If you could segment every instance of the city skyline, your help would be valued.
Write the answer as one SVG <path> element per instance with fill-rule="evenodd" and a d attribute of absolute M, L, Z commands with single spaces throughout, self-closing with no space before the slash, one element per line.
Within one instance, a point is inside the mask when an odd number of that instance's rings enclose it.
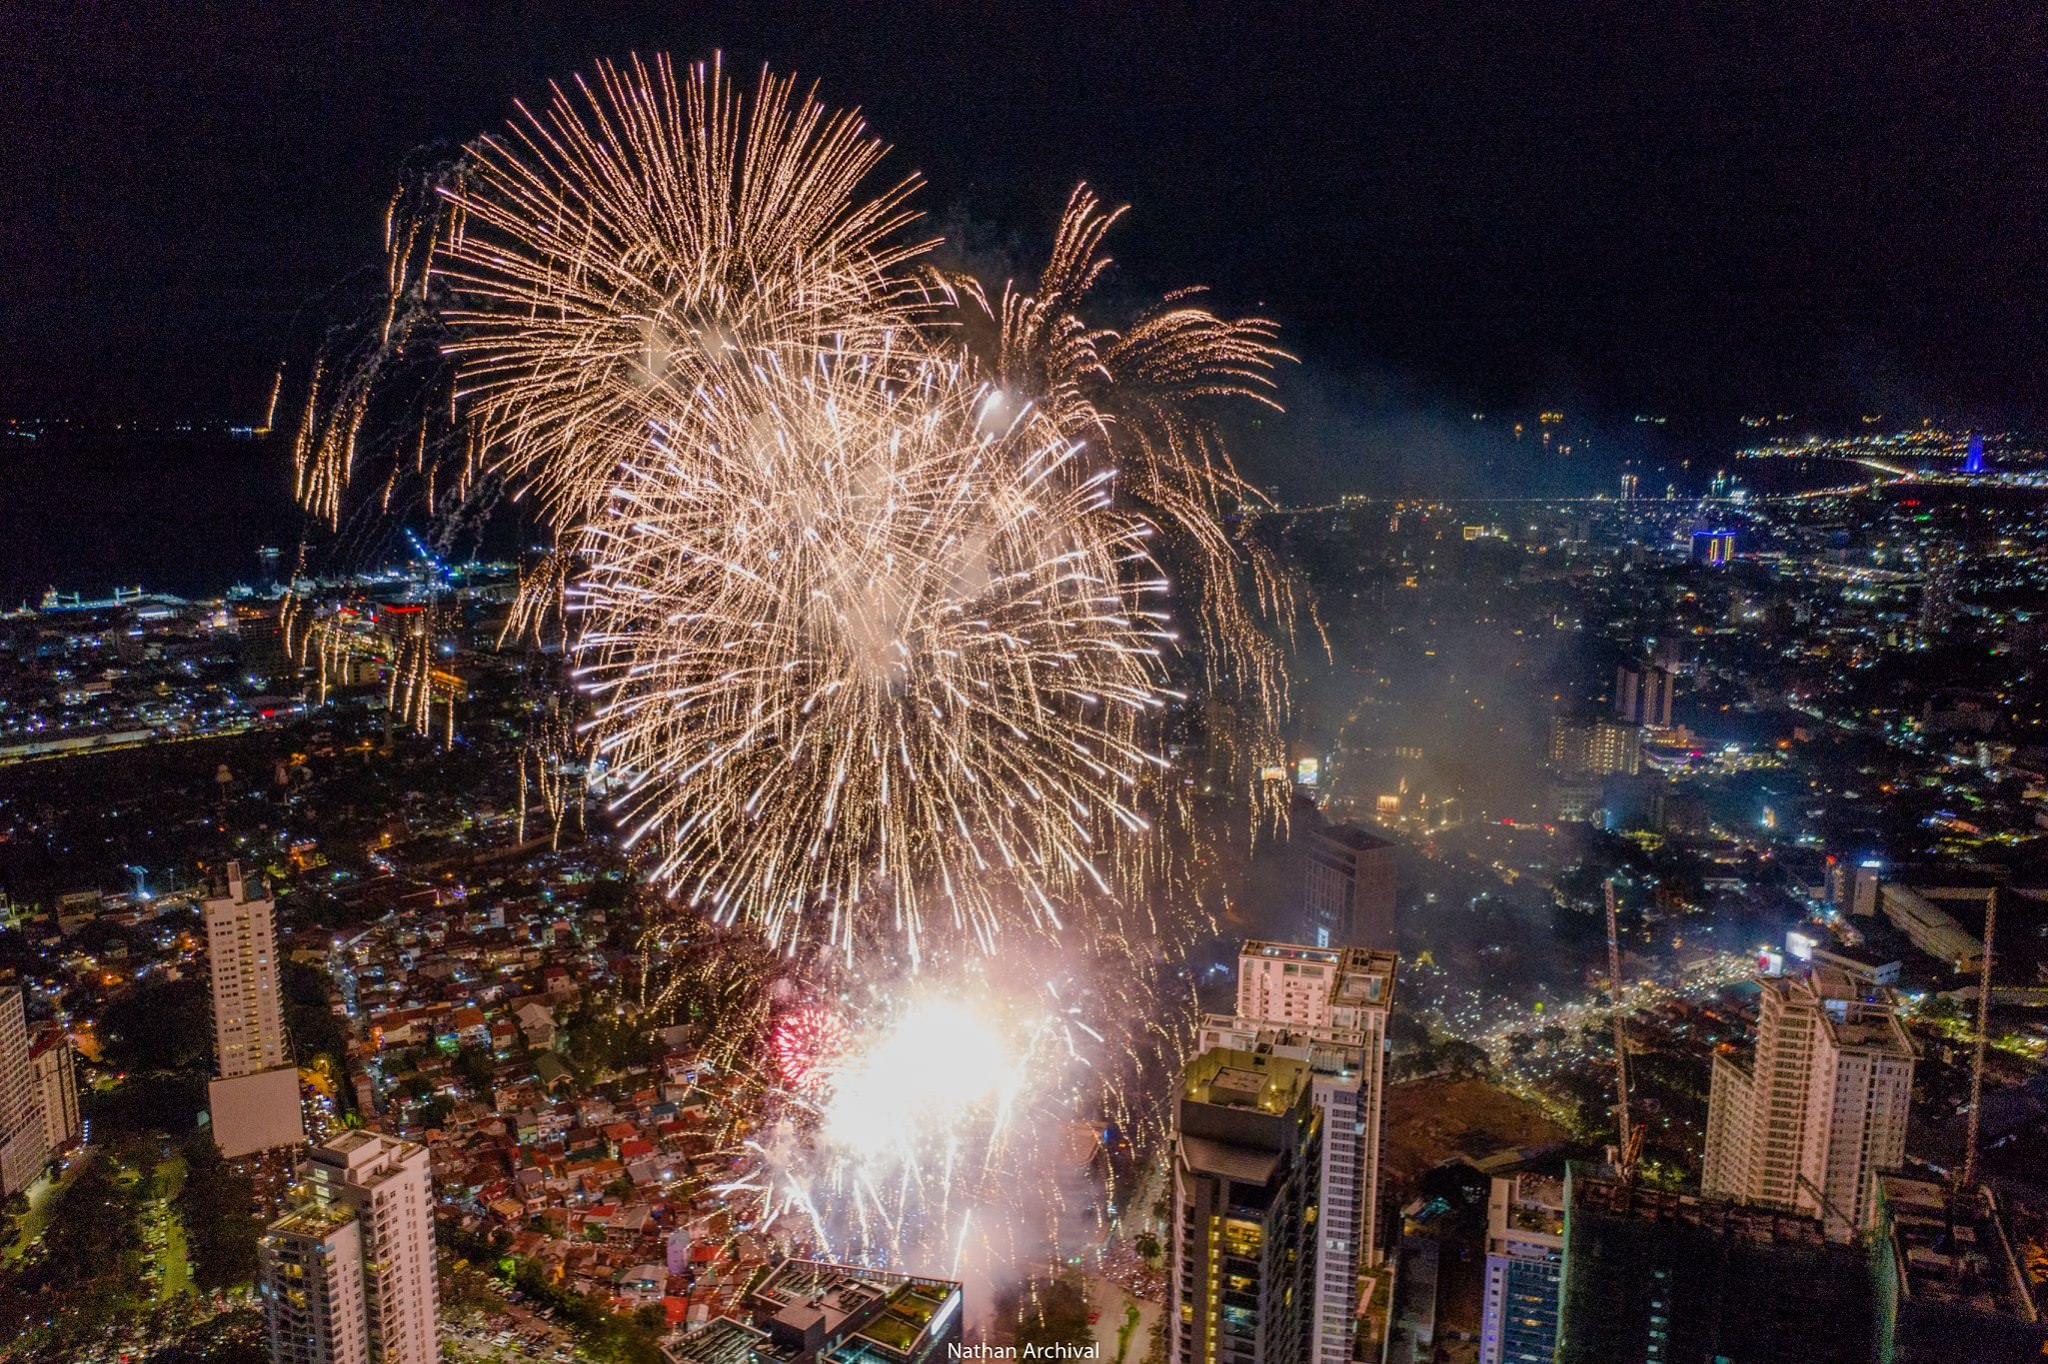
<path fill-rule="evenodd" d="M 10 13 L 19 95 L 0 115 L 0 232 L 17 246 L 0 343 L 0 1354 L 34 1364 L 941 1364 L 956 1358 L 1180 1364 L 2021 1364 L 2048 1355 L 2048 414 L 2041 401 L 2048 18 L 2038 11 L 1689 12 L 1493 4 L 1426 12 L 924 8 L 323 9 Z"/>

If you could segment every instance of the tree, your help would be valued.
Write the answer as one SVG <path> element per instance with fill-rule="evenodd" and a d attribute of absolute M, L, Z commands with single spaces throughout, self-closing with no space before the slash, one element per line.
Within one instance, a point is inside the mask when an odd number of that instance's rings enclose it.
<path fill-rule="evenodd" d="M 100 1016 L 100 1029 L 108 1065 L 131 1072 L 189 1071 L 203 1075 L 210 1062 L 211 1023 L 205 987 L 199 979 L 188 978 L 175 981 L 153 979 L 106 1005 Z"/>
<path fill-rule="evenodd" d="M 1487 1053 L 1481 1048 L 1469 1042 L 1453 1038 L 1443 1042 L 1439 1050 L 1442 1064 L 1456 1074 L 1471 1076 L 1482 1075 L 1488 1070 L 1490 1063 Z"/>
<path fill-rule="evenodd" d="M 1079 1279 L 1070 1275 L 1052 1279 L 1031 1280 L 998 1296 L 997 1307 L 999 1317 L 1011 1330 L 1020 1357 L 1032 1346 L 1041 1354 L 1048 1345 L 1085 1346 L 1095 1339 L 1088 1319 L 1089 1305 Z"/>
<path fill-rule="evenodd" d="M 269 1356 L 267 1333 L 261 1313 L 253 1308 L 238 1308 L 228 1312 L 206 1317 L 183 1332 L 169 1345 L 149 1357 L 149 1364 L 268 1364 Z"/>
<path fill-rule="evenodd" d="M 88 1284 L 107 1274 L 122 1275 L 125 1259 L 141 1245 L 135 1224 L 136 1201 L 133 1187 L 116 1179 L 111 1158 L 91 1160 L 53 1207 L 42 1239 L 43 1253 L 42 1266 L 57 1283 Z"/>
<path fill-rule="evenodd" d="M 454 1061 L 454 1066 L 458 1074 L 474 1092 L 486 1098 L 491 1095 L 496 1075 L 496 1060 L 488 1047 L 465 1046 L 458 1053 Z"/>
<path fill-rule="evenodd" d="M 188 1167 L 176 1203 L 186 1231 L 196 1285 L 206 1293 L 252 1283 L 257 1269 L 257 1250 L 263 1227 L 254 1213 L 254 1192 L 251 1180 L 228 1165 L 210 1136 L 200 1132 L 184 1143 L 183 1154 Z"/>

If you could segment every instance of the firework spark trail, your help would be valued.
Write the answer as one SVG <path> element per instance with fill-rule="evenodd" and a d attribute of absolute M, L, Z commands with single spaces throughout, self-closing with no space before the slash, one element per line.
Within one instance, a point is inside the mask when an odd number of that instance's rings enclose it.
<path fill-rule="evenodd" d="M 559 89 L 547 109 L 515 124 L 509 139 L 483 139 L 462 188 L 449 196 L 457 211 L 438 266 L 463 300 L 448 313 L 476 421 L 496 468 L 518 478 L 548 501 L 557 528 L 573 525 L 601 503 L 620 466 L 642 458 L 650 423 L 709 397 L 729 349 L 878 349 L 930 307 L 905 266 L 930 244 L 896 240 L 917 216 L 907 205 L 915 178 L 863 199 L 856 193 L 887 150 L 853 114 L 831 112 L 789 80 L 763 74 L 751 101 L 743 101 L 717 63 L 694 66 L 680 86 L 667 58 L 599 68 L 595 86 L 577 82 L 578 99 Z"/>
<path fill-rule="evenodd" d="M 748 1223 L 810 1242 L 819 1252 L 866 1261 L 989 1273 L 1044 1260 L 1100 1234 L 1097 1142 L 1105 1125 L 1139 1140 L 1156 1134 L 1161 1115 L 1115 1102 L 1118 1095 L 1149 1092 L 1164 1085 L 1147 1035 L 1123 1033 L 1118 1021 L 1159 1010 L 1145 973 L 1113 955 L 1089 962 L 1046 948 L 997 972 L 985 957 L 938 962 L 907 982 L 848 976 L 785 1012 L 775 1031 L 828 1037 L 831 1057 L 809 1070 L 816 1055 L 803 1043 L 804 1082 L 770 1087 L 767 1127 L 747 1141 L 750 1170 L 720 1190 L 749 1204 Z"/>
<path fill-rule="evenodd" d="M 390 301 L 362 364 L 318 368 L 294 455 L 300 501 L 330 531 L 404 501 L 458 522 L 503 490 L 532 501 L 548 553 L 522 581 L 515 628 L 557 632 L 593 709 L 571 747 L 592 757 L 637 860 L 722 933 L 749 931 L 762 954 L 700 951 L 655 996 L 699 999 L 721 1019 L 723 1063 L 770 1056 L 776 1019 L 793 1017 L 764 987 L 821 970 L 865 983 L 828 1083 L 779 1088 L 794 1115 L 747 1184 L 769 1210 L 863 1255 L 957 1261 L 973 1236 L 1030 1239 L 1002 1209 L 1056 1160 L 1047 1151 L 1075 1121 L 1144 1127 L 1121 1097 L 1175 1056 L 1187 1007 L 1161 973 L 1201 920 L 1192 782 L 1163 757 L 1167 729 L 1199 686 L 1212 748 L 1230 751 L 1256 817 L 1280 795 L 1249 777 L 1273 753 L 1287 691 L 1280 641 L 1298 612 L 1292 582 L 1230 518 L 1262 499 L 1236 473 L 1205 407 L 1219 397 L 1267 401 L 1278 350 L 1270 323 L 1223 319 L 1179 293 L 1119 330 L 1087 319 L 1116 212 L 1077 189 L 1038 280 L 996 292 L 932 266 L 913 231 L 915 177 L 869 190 L 885 150 L 857 118 L 768 73 L 744 96 L 717 66 L 635 61 L 564 88 L 435 179 L 432 204 L 396 201 L 387 233 Z M 971 1123 L 900 1105 L 859 1104 L 861 1066 L 888 1050 L 929 988 L 979 994 L 994 1012 L 950 1020 L 971 1051 L 938 1059 Z M 377 383 L 430 341 L 453 380 L 404 391 L 401 439 L 385 439 Z M 346 660 L 331 627 L 301 611 L 295 637 Z M 990 981 L 991 959 L 1068 993 Z M 649 950 L 664 953 L 691 930 L 660 927 Z"/>
<path fill-rule="evenodd" d="M 334 525 L 351 482 L 457 490 L 502 486 L 534 495 L 556 548 L 524 585 L 516 619 L 530 628 L 556 618 L 599 706 L 591 740 L 624 792 L 616 807 L 673 895 L 789 946 L 815 933 L 849 953 L 882 924 L 913 961 L 940 935 L 999 951 L 1004 933 L 1057 934 L 1134 904 L 1172 875 L 1188 811 L 1156 752 L 1181 665 L 1177 625 L 1187 625 L 1223 745 L 1266 754 L 1286 695 L 1279 651 L 1239 595 L 1241 577 L 1272 619 L 1292 618 L 1291 587 L 1264 553 L 1224 528 L 1225 513 L 1255 500 L 1195 405 L 1214 396 L 1264 396 L 1277 351 L 1269 323 L 1225 321 L 1178 296 L 1121 332 L 1088 324 L 1080 313 L 1107 264 L 1100 245 L 1118 215 L 1077 190 L 1037 287 L 988 301 L 977 284 L 923 266 L 910 178 L 867 192 L 885 149 L 860 121 L 767 72 L 745 98 L 714 61 L 685 72 L 638 59 L 562 89 L 436 180 L 440 208 L 388 224 L 390 294 L 382 345 L 424 329 L 460 367 L 448 413 L 460 442 L 418 440 L 380 463 L 359 448 L 370 386 L 321 373 L 297 449 L 301 500 Z"/>
<path fill-rule="evenodd" d="M 996 949 L 1008 905 L 1045 930 L 1058 931 L 1060 903 L 1110 890 L 1118 842 L 1149 831 L 1133 802 L 1145 768 L 1163 763 L 1141 741 L 1161 709 L 1159 654 L 1172 640 L 1144 610 L 1161 585 L 1145 560 L 1146 525 L 1115 510 L 1105 470 L 1083 477 L 1082 452 L 1021 410 L 1004 423 L 989 420 L 1000 394 L 970 385 L 957 365 L 928 360 L 906 383 L 842 357 L 816 357 L 795 377 L 774 353 L 740 359 L 683 441 L 665 429 L 612 489 L 610 514 L 586 527 L 577 545 L 588 572 L 570 595 L 583 685 L 598 698 L 597 748 L 626 790 L 613 804 L 630 814 L 629 845 L 659 835 L 652 874 L 725 922 L 752 922 L 778 944 L 820 935 L 849 954 L 883 920 L 915 961 L 934 928 Z"/>

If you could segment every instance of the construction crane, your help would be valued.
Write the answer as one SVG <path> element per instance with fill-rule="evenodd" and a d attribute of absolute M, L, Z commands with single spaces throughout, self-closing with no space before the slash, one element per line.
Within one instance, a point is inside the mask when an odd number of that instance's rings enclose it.
<path fill-rule="evenodd" d="M 1819 1185 L 1815 1184 L 1805 1173 L 1801 1172 L 1796 1177 L 1796 1186 L 1811 1195 L 1825 1215 L 1841 1223 L 1852 1238 L 1858 1232 L 1858 1224 L 1856 1220 L 1847 1216 Z"/>
<path fill-rule="evenodd" d="M 1613 1035 L 1616 1062 L 1618 1139 L 1616 1165 L 1622 1183 L 1632 1183 L 1637 1169 L 1643 1136 L 1642 1130 L 1631 1124 L 1628 1088 L 1628 1060 L 1617 922 L 1616 896 L 1613 880 L 1609 879 L 1603 885 L 1604 893 Z"/>
<path fill-rule="evenodd" d="M 1979 1147 L 1982 1093 L 1988 1031 L 1994 940 L 1998 892 L 1995 886 L 1988 891 L 1980 980 L 1975 1043 L 1971 1077 L 1965 1156 L 1962 1172 L 1960 1190 L 1965 1193 L 1974 1188 L 1976 1182 Z"/>

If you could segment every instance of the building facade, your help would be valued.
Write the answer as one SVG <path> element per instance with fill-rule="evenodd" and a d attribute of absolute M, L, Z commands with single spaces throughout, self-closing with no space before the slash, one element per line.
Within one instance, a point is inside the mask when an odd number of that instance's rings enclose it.
<path fill-rule="evenodd" d="M 274 901 L 260 890 L 252 897 L 238 862 L 228 865 L 227 894 L 204 902 L 217 1073 L 209 1088 L 210 1129 L 221 1152 L 230 1159 L 298 1144 L 304 1140 L 301 1092 L 282 1017 Z"/>
<path fill-rule="evenodd" d="M 1672 671 L 1658 666 L 1639 663 L 1626 663 L 1617 669 L 1615 701 L 1617 717 L 1625 723 L 1656 729 L 1670 729 L 1672 724 L 1676 677 Z"/>
<path fill-rule="evenodd" d="M 31 1055 L 24 996 L 19 988 L 0 989 L 0 1196 L 10 1196 L 27 1188 L 43 1170 L 49 1154 L 40 1097 Z"/>
<path fill-rule="evenodd" d="M 349 1131 L 313 1148 L 299 1168 L 294 1210 L 268 1227 L 260 1249 L 261 1281 L 273 1362 L 284 1364 L 432 1364 L 438 1358 L 437 1285 L 429 1155 L 423 1146 L 366 1131 Z"/>
<path fill-rule="evenodd" d="M 1240 954 L 1236 1014 L 1207 1016 L 1198 1035 L 1198 1050 L 1219 1048 L 1307 1065 L 1311 1102 L 1323 1123 L 1316 1175 L 1320 1199 L 1313 1237 L 1313 1309 L 1310 1322 L 1310 1357 L 1321 1364 L 1339 1364 L 1350 1359 L 1356 1335 L 1360 1272 L 1380 1261 L 1379 1206 L 1387 1020 L 1393 997 L 1397 960 L 1392 952 L 1315 947 L 1255 940 L 1245 944 Z"/>
<path fill-rule="evenodd" d="M 1549 755 L 1551 766 L 1565 776 L 1635 776 L 1641 769 L 1641 728 L 1635 724 L 1604 717 L 1590 719 L 1559 714 L 1552 718 Z"/>
<path fill-rule="evenodd" d="M 51 1154 L 67 1149 L 77 1141 L 81 1132 L 81 1119 L 76 1081 L 74 1056 L 69 1035 L 52 1023 L 41 1030 L 30 1047 L 30 1065 L 41 1117 L 44 1150 Z"/>
<path fill-rule="evenodd" d="M 1396 945 L 1396 850 L 1390 842 L 1354 825 L 1321 826 L 1319 819 L 1302 833 L 1302 908 L 1307 934 L 1321 947 L 1361 947 L 1392 951 Z"/>
<path fill-rule="evenodd" d="M 1654 1190 L 1616 1179 L 1608 1169 L 1573 1164 L 1566 1170 L 1564 1247 L 1559 1292 L 1557 1364 L 1707 1364 L 1722 1359 L 1748 1364 L 1867 1364 L 1874 1356 L 1875 1330 L 1871 1268 L 1862 1250 L 1828 1240 L 1818 1220 L 1785 1210 Z"/>
<path fill-rule="evenodd" d="M 2048 1353 L 2048 1281 L 2029 1260 L 2040 1248 L 2015 1230 L 1994 1191 L 1987 1186 L 1951 1190 L 1944 1182 L 1898 1174 L 1880 1176 L 1880 1226 L 1874 1249 L 1880 1358 L 1900 1364 L 1947 1364 L 1965 1357 L 1973 1364 L 2038 1364 Z M 1967 1341 L 1966 1356 L 1958 1344 Z"/>
<path fill-rule="evenodd" d="M 308 1204 L 286 1215 L 270 1225 L 259 1248 L 260 1274 L 272 1364 L 370 1364 L 369 1325 L 365 1302 L 361 1222 L 351 1209 L 337 1205 Z"/>
<path fill-rule="evenodd" d="M 1550 1364 L 1556 1353 L 1564 1238 L 1564 1197 L 1562 1180 L 1526 1174 L 1493 1178 L 1490 1195 L 1479 1364 Z"/>
<path fill-rule="evenodd" d="M 1310 1364 L 1314 1338 L 1314 1273 L 1323 1118 L 1313 1101 L 1313 1073 L 1305 1061 L 1218 1047 L 1196 1056 L 1185 1071 L 1176 1109 L 1173 1179 L 1174 1222 L 1168 1308 L 1168 1358 L 1176 1364 Z"/>
<path fill-rule="evenodd" d="M 229 863 L 227 895 L 204 901 L 203 916 L 207 936 L 217 1075 L 229 1080 L 291 1063 L 282 1019 L 274 901 L 262 893 L 251 899 L 238 862 Z"/>
<path fill-rule="evenodd" d="M 1914 1062 L 1911 1045 L 1898 1019 L 1892 994 L 1825 965 L 1806 975 L 1763 979 L 1757 1042 L 1751 1067 L 1723 1053 L 1714 1057 L 1702 1190 L 1744 1201 L 1805 1212 L 1823 1219 L 1829 1235 L 1843 1241 L 1878 1225 L 1878 1172 L 1902 1163 Z"/>

